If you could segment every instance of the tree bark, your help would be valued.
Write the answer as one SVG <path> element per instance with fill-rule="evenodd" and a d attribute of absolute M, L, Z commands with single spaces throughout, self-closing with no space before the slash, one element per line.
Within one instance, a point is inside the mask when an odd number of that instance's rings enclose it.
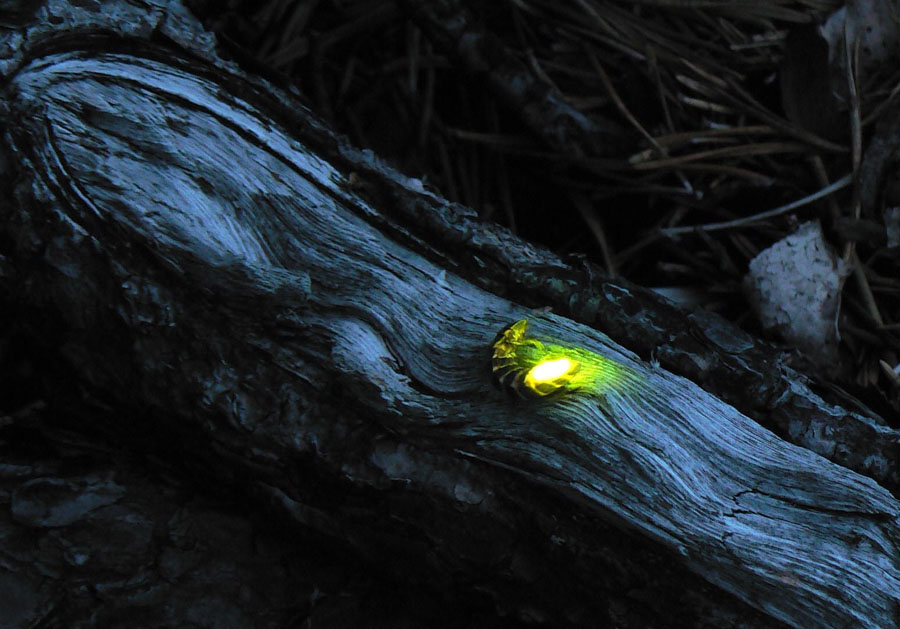
<path fill-rule="evenodd" d="M 576 268 L 449 203 L 334 135 L 291 97 L 219 56 L 214 41 L 178 2 L 146 1 L 71 4 L 47 0 L 4 34 L 2 109 L 4 133 L 3 288 L 33 320 L 28 325 L 77 375 L 80 388 L 120 412 L 92 418 L 87 428 L 139 452 L 168 453 L 217 482 L 288 517 L 299 533 L 311 530 L 339 540 L 395 575 L 488 594 L 502 613 L 555 626 L 892 626 L 900 621 L 900 563 L 896 467 L 898 435 L 876 416 L 827 404 L 772 350 L 711 316 L 682 314 L 641 289 Z M 593 352 L 613 361 L 625 376 L 599 391 L 570 391 L 546 398 L 517 399 L 493 384 L 489 366 L 492 340 L 507 324 L 528 317 L 535 338 Z M 53 470 L 11 489 L 10 514 L 19 527 L 56 530 L 148 490 L 112 481 L 64 485 L 70 500 L 87 506 L 58 521 L 46 515 L 59 499 Z M 20 565 L 3 578 L 33 584 L 41 573 Z M 531 310 L 548 305 L 569 318 Z M 140 585 L 151 592 L 160 573 Z"/>

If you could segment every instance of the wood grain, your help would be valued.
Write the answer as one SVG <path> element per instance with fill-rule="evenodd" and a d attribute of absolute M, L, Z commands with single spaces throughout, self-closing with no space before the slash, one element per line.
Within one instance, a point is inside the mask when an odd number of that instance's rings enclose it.
<path fill-rule="evenodd" d="M 369 196 L 297 134 L 283 97 L 268 97 L 264 83 L 243 80 L 234 67 L 185 54 L 173 40 L 164 46 L 139 36 L 142 22 L 119 19 L 134 30 L 106 39 L 24 42 L 28 55 L 4 66 L 5 149 L 19 178 L 1 230 L 13 242 L 18 294 L 64 321 L 62 351 L 87 386 L 144 415 L 119 430 L 147 431 L 146 421 L 195 441 L 212 468 L 245 475 L 289 508 L 304 525 L 331 531 L 365 549 L 373 539 L 401 538 L 397 545 L 442 571 L 474 570 L 497 561 L 519 581 L 529 580 L 511 548 L 481 549 L 512 521 L 540 517 L 514 501 L 548 491 L 566 518 L 590 517 L 645 539 L 679 564 L 764 614 L 794 627 L 889 627 L 900 621 L 900 505 L 876 482 L 783 440 L 695 384 L 639 358 L 598 331 L 551 314 L 532 318 L 534 335 L 602 354 L 628 367 L 633 376 L 622 388 L 599 395 L 581 393 L 542 400 L 513 400 L 490 384 L 490 342 L 503 326 L 532 312 L 459 276 L 398 220 L 377 196 Z M 190 21 L 179 8 L 156 18 L 151 9 L 178 5 L 144 4 L 150 31 L 190 32 Z M 536 525 L 571 550 L 600 543 L 576 525 Z M 373 509 L 371 495 L 401 496 L 401 509 Z M 405 193 L 433 199 L 416 181 L 396 176 Z M 333 499 L 338 489 L 370 497 L 361 515 L 358 501 Z M 314 488 L 303 472 L 311 466 L 328 481 Z M 591 570 L 579 564 L 572 574 L 583 579 Z M 123 15 L 142 8 L 122 3 Z"/>

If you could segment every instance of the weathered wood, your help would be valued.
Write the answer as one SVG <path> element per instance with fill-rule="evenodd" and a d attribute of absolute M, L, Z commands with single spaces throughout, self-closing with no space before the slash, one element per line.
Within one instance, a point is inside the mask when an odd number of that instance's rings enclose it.
<path fill-rule="evenodd" d="M 89 439 L 75 431 L 52 426 L 58 412 L 35 410 L 2 433 L 0 440 L 0 527 L 2 566 L 0 570 L 0 623 L 4 628 L 35 627 L 175 627 L 184 626 L 280 628 L 297 625 L 303 618 L 316 627 L 343 595 L 364 595 L 335 565 L 353 572 L 365 570 L 375 576 L 378 567 L 350 559 L 322 537 L 292 543 L 276 537 L 263 517 L 251 518 L 254 505 L 240 499 L 200 495 L 181 466 L 148 466 L 141 456 L 125 457 L 118 444 Z M 349 609 L 344 626 L 360 626 L 366 622 Z M 402 626 L 406 614 L 398 608 L 396 626 Z"/>
<path fill-rule="evenodd" d="M 508 241 L 374 160 L 343 145 L 285 96 L 216 59 L 212 46 L 177 3 L 107 3 L 102 13 L 49 1 L 58 30 L 42 22 L 6 38 L 14 52 L 2 65 L 5 147 L 18 182 L 4 216 L 3 235 L 13 246 L 8 287 L 63 326 L 62 352 L 85 383 L 125 408 L 146 409 L 154 430 L 189 441 L 214 473 L 235 477 L 280 502 L 299 522 L 347 540 L 364 552 L 404 552 L 397 565 L 442 574 L 494 574 L 482 587 L 519 615 L 591 625 L 619 621 L 613 603 L 634 604 L 605 575 L 630 552 L 656 554 L 669 579 L 682 579 L 693 624 L 766 626 L 776 620 L 795 626 L 890 626 L 898 621 L 898 502 L 874 481 L 781 439 L 694 384 L 638 357 L 597 331 L 553 315 L 534 318 L 534 334 L 606 355 L 626 367 L 633 378 L 603 395 L 579 393 L 543 400 L 515 401 L 491 385 L 487 367 L 491 340 L 503 326 L 531 311 L 469 281 L 477 275 L 449 245 L 427 237 L 440 222 L 444 237 L 503 256 Z M 565 286 L 565 268 L 548 254 L 514 243 L 523 277 L 544 266 L 530 299 Z M 661 623 L 673 600 L 648 601 L 645 621 Z M 684 568 L 734 596 L 718 599 Z M 583 318 L 603 307 L 598 298 L 575 306 Z M 704 326 L 724 347 L 740 336 Z M 118 428 L 120 438 L 148 427 L 136 419 Z M 627 532 L 624 552 L 607 539 L 617 528 Z M 334 165 L 357 164 L 362 181 Z M 621 288 L 611 301 L 632 299 Z M 614 576 L 642 574 L 630 566 Z M 814 399 L 799 383 L 797 396 Z"/>

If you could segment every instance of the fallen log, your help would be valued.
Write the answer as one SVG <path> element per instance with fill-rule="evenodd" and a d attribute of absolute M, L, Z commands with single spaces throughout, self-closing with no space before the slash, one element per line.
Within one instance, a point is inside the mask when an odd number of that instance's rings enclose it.
<path fill-rule="evenodd" d="M 594 327 L 600 311 L 617 305 L 620 312 L 596 326 L 623 337 L 643 331 L 659 335 L 653 314 L 626 325 L 628 301 L 648 312 L 669 311 L 636 289 L 610 281 L 567 293 L 572 270 L 554 257 L 487 225 L 340 140 L 293 99 L 217 56 L 214 41 L 177 2 L 105 2 L 103 11 L 48 0 L 4 38 L 2 111 L 7 189 L 3 217 L 4 292 L 44 315 L 38 331 L 55 336 L 62 357 L 92 394 L 133 413 L 119 424 L 99 423 L 100 430 L 137 448 L 171 449 L 235 490 L 269 500 L 304 529 L 327 534 L 405 574 L 490 593 L 502 612 L 551 624 L 643 626 L 891 626 L 899 621 L 898 501 L 883 487 L 896 482 L 896 461 L 844 467 L 777 436 L 703 388 L 626 349 Z M 498 334 L 520 319 L 529 321 L 523 342 L 563 348 L 584 365 L 600 360 L 616 376 L 538 396 L 497 386 L 489 367 Z M 876 419 L 830 408 L 800 383 L 790 383 L 791 398 L 810 415 L 849 416 L 896 448 L 896 435 Z M 744 337 L 719 323 L 703 327 L 722 353 L 743 354 Z M 533 311 L 540 301 L 569 308 L 572 319 Z M 514 260 L 507 286 L 495 270 Z M 520 371 L 535 366 L 520 359 L 518 342 L 511 345 Z M 742 357 L 732 368 L 752 373 L 757 367 Z M 698 356 L 686 345 L 676 356 Z"/>

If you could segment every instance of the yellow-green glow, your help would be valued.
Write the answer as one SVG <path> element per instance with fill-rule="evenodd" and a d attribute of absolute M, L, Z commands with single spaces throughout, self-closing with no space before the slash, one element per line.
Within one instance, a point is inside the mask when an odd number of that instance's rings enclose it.
<path fill-rule="evenodd" d="M 565 357 L 554 359 L 548 359 L 538 363 L 527 372 L 524 381 L 525 386 L 540 395 L 546 395 L 559 389 L 571 380 L 571 376 L 578 368 L 579 364 Z"/>
<path fill-rule="evenodd" d="M 628 371 L 624 366 L 602 355 L 579 348 L 546 343 L 527 335 L 528 320 L 520 320 L 505 329 L 493 344 L 492 369 L 499 382 L 523 396 L 545 396 L 564 390 L 583 390 L 603 394 L 624 378 Z"/>

